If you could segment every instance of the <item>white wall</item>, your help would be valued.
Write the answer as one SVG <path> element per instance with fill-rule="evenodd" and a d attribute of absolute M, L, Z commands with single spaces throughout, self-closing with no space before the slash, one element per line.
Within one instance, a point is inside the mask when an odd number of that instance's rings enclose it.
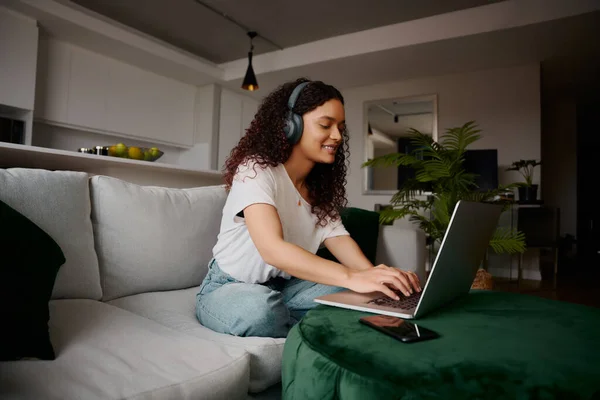
<path fill-rule="evenodd" d="M 438 94 L 438 123 L 440 136 L 448 128 L 459 126 L 474 119 L 482 130 L 482 138 L 470 148 L 498 148 L 499 178 L 501 184 L 522 179 L 516 172 L 503 171 L 512 161 L 524 158 L 539 159 L 541 154 L 540 145 L 540 97 L 539 66 L 535 64 L 515 67 L 394 82 L 344 90 L 346 118 L 350 134 L 350 163 L 347 187 L 348 199 L 351 206 L 373 209 L 375 203 L 388 203 L 392 195 L 363 195 L 364 170 L 360 167 L 364 160 L 366 123 L 364 112 L 364 102 L 367 101 L 416 95 Z M 540 183 L 540 170 L 536 170 L 535 182 Z"/>
<path fill-rule="evenodd" d="M 350 134 L 350 162 L 347 187 L 349 205 L 372 210 L 376 203 L 387 204 L 392 195 L 363 195 L 364 171 L 361 167 L 365 154 L 365 142 L 366 122 L 363 102 L 388 98 L 434 94 L 438 94 L 438 130 L 441 137 L 447 128 L 459 126 L 474 119 L 481 130 L 482 138 L 470 147 L 474 149 L 498 148 L 499 182 L 503 184 L 523 179 L 518 173 L 503 171 L 516 159 L 541 159 L 541 132 L 540 79 L 539 64 L 522 66 L 402 81 L 344 90 L 346 118 Z M 512 269 L 512 277 L 516 278 L 517 258 L 506 255 L 491 255 L 488 267 L 492 275 L 508 277 L 510 273 L 508 267 Z M 524 261 L 524 275 L 526 279 L 539 279 L 540 275 L 537 267 L 538 257 L 534 252 L 528 252 Z M 538 167 L 534 179 L 534 183 L 540 183 L 540 171 Z M 416 227 L 408 221 L 396 221 L 400 225 Z M 501 224 L 506 225 L 506 219 L 510 220 L 510 215 L 504 215 Z"/>

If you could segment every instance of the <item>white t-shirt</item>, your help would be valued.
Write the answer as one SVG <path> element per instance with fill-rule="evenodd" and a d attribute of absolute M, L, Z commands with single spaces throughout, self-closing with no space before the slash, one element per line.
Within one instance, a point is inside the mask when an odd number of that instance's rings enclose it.
<path fill-rule="evenodd" d="M 248 283 L 263 283 L 274 277 L 291 278 L 289 274 L 265 262 L 260 255 L 249 234 L 244 218 L 237 216 L 240 212 L 250 205 L 258 203 L 270 204 L 276 208 L 282 225 L 284 240 L 315 254 L 322 244 L 327 238 L 349 234 L 341 222 L 341 218 L 329 222 L 325 227 L 316 224 L 318 219 L 311 211 L 311 206 L 302 197 L 291 180 L 283 164 L 273 167 L 263 167 L 250 161 L 239 166 L 223 210 L 222 220 L 217 242 L 213 249 L 213 255 L 220 268 L 237 280 Z"/>

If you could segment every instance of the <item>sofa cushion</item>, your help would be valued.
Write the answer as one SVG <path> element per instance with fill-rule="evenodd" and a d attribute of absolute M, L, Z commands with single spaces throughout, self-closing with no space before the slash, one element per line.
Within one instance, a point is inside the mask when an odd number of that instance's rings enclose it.
<path fill-rule="evenodd" d="M 4 327 L 3 338 L 0 342 L 0 361 L 14 360 L 24 358 L 54 359 L 55 355 L 48 332 L 49 311 L 48 306 L 58 271 L 65 259 L 61 249 L 49 235 L 24 216 L 0 200 L 0 254 L 2 258 L 0 265 L 0 319 Z"/>
<path fill-rule="evenodd" d="M 74 298 L 100 299 L 102 295 L 98 267 L 98 261 L 94 247 L 93 231 L 90 216 L 91 209 L 87 174 L 82 172 L 62 171 L 51 171 L 38 169 L 10 168 L 0 170 L 0 199 L 28 218 L 52 237 L 63 251 L 66 261 L 58 273 L 52 295 L 52 299 Z"/>
<path fill-rule="evenodd" d="M 226 190 L 221 186 L 181 189 L 141 186 L 107 176 L 96 176 L 91 179 L 92 217 L 104 296 L 104 300 L 151 291 L 182 289 L 199 285 L 206 273 L 219 230 L 222 211 L 226 198 Z"/>
<path fill-rule="evenodd" d="M 351 236 L 361 249 L 364 254 L 371 263 L 375 264 L 379 232 L 380 230 L 379 217 L 379 213 L 363 209 L 352 207 L 342 209 L 340 213 L 343 225 Z M 317 255 L 326 259 L 338 262 L 334 255 L 325 247 L 318 250 Z"/>
<path fill-rule="evenodd" d="M 93 300 L 55 300 L 50 303 L 50 332 L 58 357 L 53 361 L 21 361 L 0 363 L 0 398 L 5 399 L 152 399 L 245 399 L 248 387 L 248 355 L 242 351 L 226 350 L 214 343 L 176 331 L 155 322 L 110 305 Z"/>
<path fill-rule="evenodd" d="M 256 337 L 238 337 L 215 332 L 201 325 L 198 321 L 195 314 L 195 304 L 198 287 L 176 291 L 145 293 L 114 300 L 109 303 L 146 317 L 177 330 L 220 344 L 233 348 L 243 349 L 250 354 L 250 380 L 249 391 L 254 392 L 259 392 L 280 381 L 281 377 L 281 367 L 283 347 L 286 339 L 280 339 Z"/>

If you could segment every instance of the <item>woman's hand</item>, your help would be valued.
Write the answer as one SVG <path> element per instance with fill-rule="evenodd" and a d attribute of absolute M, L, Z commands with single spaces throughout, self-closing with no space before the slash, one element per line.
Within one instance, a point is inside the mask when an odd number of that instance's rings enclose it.
<path fill-rule="evenodd" d="M 361 293 L 366 293 L 378 291 L 394 299 L 398 300 L 399 298 L 391 288 L 395 288 L 401 291 L 405 296 L 409 296 L 416 291 L 420 293 L 421 289 L 418 276 L 412 272 L 404 271 L 381 264 L 376 267 L 360 271 L 351 271 L 348 285 L 348 289 Z"/>

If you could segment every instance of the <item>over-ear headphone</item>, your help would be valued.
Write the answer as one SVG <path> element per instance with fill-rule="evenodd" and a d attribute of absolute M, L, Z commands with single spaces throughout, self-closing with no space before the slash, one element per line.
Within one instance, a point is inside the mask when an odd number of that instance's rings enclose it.
<path fill-rule="evenodd" d="M 302 135 L 303 131 L 303 121 L 302 116 L 298 114 L 293 112 L 293 108 L 301 92 L 310 82 L 303 82 L 294 88 L 294 89 L 288 100 L 288 108 L 289 110 L 286 119 L 284 127 L 284 131 L 286 138 L 290 144 L 294 145 L 299 141 Z"/>

